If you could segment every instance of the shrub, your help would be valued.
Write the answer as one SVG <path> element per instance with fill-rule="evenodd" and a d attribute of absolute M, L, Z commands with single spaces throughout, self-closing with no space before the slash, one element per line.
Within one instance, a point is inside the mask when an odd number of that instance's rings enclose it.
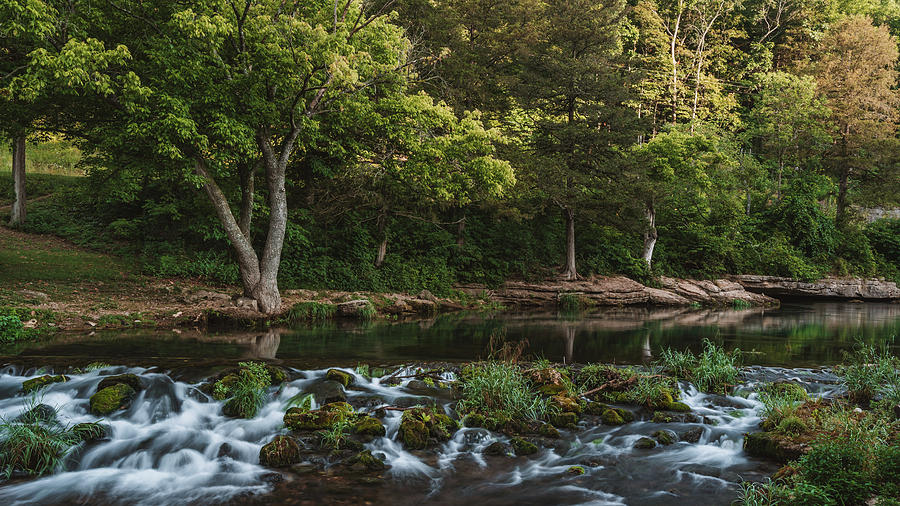
<path fill-rule="evenodd" d="M 25 336 L 25 330 L 22 322 L 17 315 L 9 314 L 0 314 L 0 343 L 5 342 L 15 342 L 21 339 Z"/>
<path fill-rule="evenodd" d="M 582 303 L 578 295 L 573 293 L 560 293 L 558 296 L 558 307 L 560 311 L 567 312 L 576 312 L 581 309 Z"/>
<path fill-rule="evenodd" d="M 549 401 L 531 390 L 530 383 L 517 366 L 505 362 L 493 361 L 467 366 L 462 373 L 462 398 L 460 402 L 460 411 L 476 411 L 488 414 L 504 415 L 512 418 L 537 420 L 545 417 L 549 408 Z"/>

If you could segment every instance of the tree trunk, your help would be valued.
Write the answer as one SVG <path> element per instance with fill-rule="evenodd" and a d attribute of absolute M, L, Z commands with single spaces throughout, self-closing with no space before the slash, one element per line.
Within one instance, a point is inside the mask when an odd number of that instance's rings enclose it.
<path fill-rule="evenodd" d="M 465 210 L 463 207 L 462 212 L 462 217 L 458 220 L 457 235 L 457 248 L 462 249 L 465 243 L 465 235 L 464 235 L 466 224 L 466 217 Z"/>
<path fill-rule="evenodd" d="M 251 240 L 250 233 L 255 192 L 255 161 L 240 169 L 241 201 L 239 224 L 239 228 L 247 239 Z"/>
<path fill-rule="evenodd" d="M 845 223 L 846 219 L 847 195 L 848 192 L 849 178 L 851 174 L 851 170 L 849 167 L 845 167 L 840 171 L 839 188 L 836 205 L 836 215 L 835 220 L 838 227 L 842 227 Z"/>
<path fill-rule="evenodd" d="M 21 225 L 25 221 L 26 215 L 26 195 L 25 180 L 26 144 L 24 135 L 20 135 L 13 140 L 12 149 L 12 172 L 14 184 L 15 200 L 11 210 L 11 216 L 9 224 L 13 226 Z"/>
<path fill-rule="evenodd" d="M 380 268 L 384 261 L 386 255 L 387 243 L 387 228 L 388 212 L 386 207 L 382 209 L 382 210 L 377 219 L 377 227 L 379 235 L 381 238 L 378 248 L 375 263 L 375 268 Z"/>
<path fill-rule="evenodd" d="M 670 34 L 671 38 L 670 45 L 670 55 L 672 67 L 672 78 L 671 89 L 673 109 L 672 114 L 672 124 L 677 124 L 677 84 L 678 80 L 677 71 L 677 62 L 676 53 L 677 39 L 683 14 L 684 4 L 684 0 L 678 0 L 677 12 L 674 27 Z"/>
<path fill-rule="evenodd" d="M 653 203 L 648 203 L 648 204 L 645 210 L 645 215 L 647 222 L 647 227 L 644 234 L 644 241 L 642 257 L 650 268 L 652 264 L 652 258 L 654 250 L 658 237 L 657 230 L 655 226 L 655 209 Z"/>
<path fill-rule="evenodd" d="M 576 280 L 578 277 L 576 269 L 575 256 L 575 215 L 573 207 L 565 207 L 564 211 L 566 222 L 567 237 L 566 260 L 565 270 L 562 274 L 562 278 L 569 280 Z"/>

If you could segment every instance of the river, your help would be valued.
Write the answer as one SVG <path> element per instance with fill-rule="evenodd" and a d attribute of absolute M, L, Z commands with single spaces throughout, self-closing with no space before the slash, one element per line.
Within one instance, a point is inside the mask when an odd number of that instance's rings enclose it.
<path fill-rule="evenodd" d="M 92 335 L 61 335 L 49 341 L 0 347 L 0 418 L 13 420 L 31 403 L 39 402 L 57 407 L 60 420 L 67 425 L 98 420 L 89 413 L 88 400 L 102 377 L 127 372 L 139 375 L 144 387 L 131 407 L 105 418 L 112 431 L 106 440 L 76 449 L 67 459 L 63 471 L 40 479 L 0 482 L 0 504 L 217 504 L 222 502 L 296 504 L 472 504 L 729 504 L 738 496 L 741 481 L 759 481 L 776 470 L 777 465 L 747 457 L 741 448 L 743 433 L 757 430 L 759 403 L 754 392 L 742 396 L 707 395 L 682 382 L 682 399 L 701 420 L 661 424 L 645 419 L 616 427 L 581 422 L 577 430 L 563 430 L 561 438 L 532 457 L 487 456 L 481 453 L 488 444 L 509 438 L 477 428 L 462 429 L 435 451 L 406 452 L 396 440 L 400 412 L 386 412 L 387 435 L 365 445 L 389 465 L 383 477 L 349 477 L 328 466 L 281 474 L 258 465 L 259 448 L 281 431 L 286 400 L 320 383 L 328 367 L 341 367 L 354 375 L 353 386 L 347 389 L 347 401 L 365 412 L 380 403 L 398 406 L 433 403 L 452 413 L 453 400 L 425 394 L 406 380 L 398 386 L 381 385 L 381 379 L 363 377 L 353 370 L 358 363 L 391 369 L 429 362 L 461 362 L 487 357 L 498 341 L 527 344 L 524 354 L 562 362 L 650 363 L 664 347 L 698 349 L 704 337 L 729 349 L 741 348 L 745 367 L 740 390 L 752 392 L 756 383 L 791 378 L 818 395 L 831 396 L 841 390 L 829 367 L 858 341 L 896 347 L 892 337 L 900 332 L 900 304 L 815 303 L 786 305 L 778 309 L 722 310 L 607 309 L 584 314 L 527 313 L 455 314 L 415 322 L 358 324 L 330 323 L 299 329 L 207 334 L 185 329 L 170 331 L 98 332 Z M 226 418 L 220 405 L 198 390 L 199 382 L 221 368 L 246 359 L 261 359 L 291 369 L 293 379 L 272 394 L 261 412 L 251 420 Z M 651 450 L 636 450 L 634 441 L 661 428 L 701 434 L 697 443 L 684 441 Z M 67 373 L 70 381 L 50 385 L 36 400 L 20 394 L 22 381 L 48 372 Z M 112 366 L 80 374 L 72 369 L 99 360 Z M 573 464 L 585 467 L 584 476 L 566 473 Z"/>

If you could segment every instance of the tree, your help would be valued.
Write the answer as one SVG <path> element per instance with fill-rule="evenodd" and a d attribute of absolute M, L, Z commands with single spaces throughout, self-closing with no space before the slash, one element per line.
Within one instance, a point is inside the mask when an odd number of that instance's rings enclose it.
<path fill-rule="evenodd" d="M 574 0 L 554 0 L 546 3 L 542 18 L 545 22 L 544 38 L 526 59 L 518 92 L 519 98 L 532 122 L 528 147 L 528 172 L 532 183 L 562 210 L 566 226 L 566 245 L 565 266 L 562 275 L 565 279 L 576 279 L 575 223 L 578 206 L 590 199 L 590 193 L 599 186 L 608 184 L 609 177 L 615 170 L 620 148 L 635 141 L 633 111 L 624 105 L 629 98 L 614 62 L 619 50 L 617 33 L 624 13 L 623 5 L 620 1 Z"/>
<path fill-rule="evenodd" d="M 896 89 L 897 76 L 896 67 L 898 55 L 897 42 L 885 26 L 875 27 L 869 18 L 861 16 L 851 16 L 842 19 L 829 28 L 816 55 L 814 70 L 820 93 L 826 98 L 832 111 L 835 125 L 835 143 L 830 151 L 829 166 L 838 184 L 836 220 L 839 225 L 846 224 L 848 203 L 853 183 L 864 175 L 872 165 L 871 147 L 876 143 L 893 136 L 896 130 L 900 97 Z"/>
<path fill-rule="evenodd" d="M 825 105 L 823 99 L 817 95 L 816 82 L 810 75 L 802 77 L 783 72 L 776 72 L 761 75 L 753 106 L 749 115 L 748 135 L 756 141 L 757 153 L 771 160 L 775 166 L 775 190 L 777 197 L 781 198 L 783 172 L 786 166 L 799 170 L 810 157 L 820 154 L 831 140 L 828 134 L 830 111 Z"/>
<path fill-rule="evenodd" d="M 651 267 L 655 247 L 658 239 L 657 216 L 660 211 L 665 210 L 696 219 L 709 215 L 714 207 L 713 202 L 735 192 L 733 172 L 737 169 L 738 164 L 733 154 L 733 148 L 716 136 L 703 133 L 689 133 L 678 129 L 658 134 L 649 142 L 634 148 L 631 155 L 630 185 L 638 202 L 643 204 L 645 215 L 644 242 L 641 257 Z"/>

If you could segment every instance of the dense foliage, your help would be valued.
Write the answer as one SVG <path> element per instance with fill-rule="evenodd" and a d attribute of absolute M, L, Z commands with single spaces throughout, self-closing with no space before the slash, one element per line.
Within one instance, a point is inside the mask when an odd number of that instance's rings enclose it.
<path fill-rule="evenodd" d="M 27 230 L 66 236 L 77 243 L 139 255 L 148 273 L 240 283 L 267 313 L 280 309 L 279 287 L 447 292 L 455 282 L 499 283 L 506 279 L 621 273 L 646 282 L 656 275 L 707 277 L 731 273 L 759 273 L 810 279 L 829 274 L 900 277 L 900 221 L 884 219 L 866 225 L 864 209 L 897 206 L 900 187 L 897 153 L 897 12 L 892 3 L 825 1 L 518 0 L 502 3 L 449 0 L 320 0 L 292 4 L 265 0 L 215 0 L 191 5 L 131 0 L 115 3 L 0 0 L 0 13 L 10 20 L 0 32 L 0 101 L 11 139 L 27 131 L 34 142 L 65 135 L 82 150 L 87 179 L 62 179 L 28 210 Z"/>

